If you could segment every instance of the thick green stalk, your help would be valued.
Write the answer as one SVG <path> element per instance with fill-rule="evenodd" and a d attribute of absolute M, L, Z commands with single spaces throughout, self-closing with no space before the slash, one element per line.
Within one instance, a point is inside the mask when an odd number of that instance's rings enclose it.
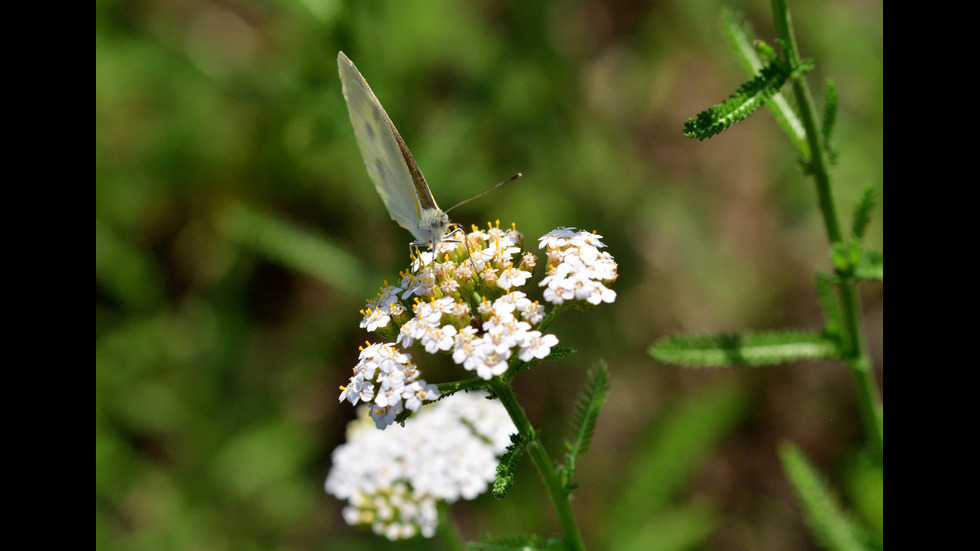
<path fill-rule="evenodd" d="M 851 370 L 857 389 L 859 405 L 869 441 L 879 460 L 883 460 L 883 425 L 880 394 L 864 344 L 860 307 L 854 279 L 846 278 L 838 286 L 843 322 L 841 341 L 843 359 Z M 831 192 L 826 145 L 818 125 L 816 111 L 809 88 L 802 75 L 792 78 L 792 87 L 810 147 L 809 169 L 815 181 L 819 204 L 830 243 L 835 244 L 842 242 L 842 234 Z M 786 58 L 793 67 L 798 67 L 801 63 L 790 16 L 785 0 L 772 0 L 772 4 L 776 27 Z"/>
<path fill-rule="evenodd" d="M 557 514 L 567 549 L 575 551 L 584 551 L 585 547 L 569 501 L 569 495 L 561 485 L 552 462 L 526 415 L 516 398 L 511 387 L 497 378 L 493 378 L 490 385 L 514 422 L 521 436 L 528 440 L 527 451 L 543 480 Z"/>

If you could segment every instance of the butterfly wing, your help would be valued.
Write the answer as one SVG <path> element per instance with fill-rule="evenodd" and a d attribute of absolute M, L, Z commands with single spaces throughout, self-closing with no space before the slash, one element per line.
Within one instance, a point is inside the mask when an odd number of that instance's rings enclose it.
<path fill-rule="evenodd" d="M 426 240 L 431 237 L 419 227 L 423 209 L 433 208 L 438 209 L 423 176 L 407 147 L 364 78 L 344 53 L 340 52 L 338 56 L 338 65 L 344 94 L 357 142 L 361 151 L 368 173 L 393 220 L 413 234 L 418 240 Z"/>

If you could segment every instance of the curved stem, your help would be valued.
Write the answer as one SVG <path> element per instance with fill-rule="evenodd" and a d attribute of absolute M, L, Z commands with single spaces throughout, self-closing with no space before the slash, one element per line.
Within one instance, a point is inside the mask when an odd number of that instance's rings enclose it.
<path fill-rule="evenodd" d="M 562 486 L 559 480 L 553 464 L 526 415 L 509 385 L 495 378 L 490 385 L 514 422 L 521 436 L 528 441 L 527 451 L 543 480 L 557 514 L 567 548 L 571 550 L 584 551 L 585 547 L 569 501 L 569 495 Z"/>

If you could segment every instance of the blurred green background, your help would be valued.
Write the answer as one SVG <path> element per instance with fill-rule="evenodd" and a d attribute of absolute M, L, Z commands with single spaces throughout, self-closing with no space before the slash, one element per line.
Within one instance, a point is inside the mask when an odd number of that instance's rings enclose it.
<path fill-rule="evenodd" d="M 357 327 L 364 302 L 406 265 L 409 234 L 390 220 L 364 169 L 341 93 L 335 57 L 341 49 L 357 64 L 404 137 L 443 208 L 521 171 L 525 177 L 452 212 L 460 223 L 514 222 L 530 241 L 560 225 L 598 231 L 619 263 L 618 300 L 589 312 L 569 312 L 550 329 L 579 353 L 519 377 L 515 389 L 557 458 L 585 368 L 605 357 L 613 387 L 590 452 L 580 463 L 574 508 L 593 549 L 814 549 L 791 489 L 779 466 L 776 448 L 784 439 L 796 442 L 839 492 L 847 508 L 871 527 L 881 523 L 880 475 L 860 454 L 863 437 L 849 375 L 840 364 L 810 363 L 755 370 L 683 370 L 655 363 L 644 351 L 655 339 L 674 333 L 822 326 L 812 272 L 830 268 L 812 184 L 801 175 L 793 149 L 767 111 L 704 143 L 682 138 L 683 121 L 728 96 L 745 78 L 716 28 L 721 2 L 483 1 L 96 0 L 96 547 L 109 550 L 428 549 L 431 540 L 396 545 L 342 523 L 340 502 L 321 489 L 353 409 L 336 401 L 367 333 Z M 881 1 L 790 2 L 802 54 L 817 61 L 808 81 L 817 92 L 832 77 L 840 93 L 834 194 L 844 220 L 866 186 L 882 187 L 883 7 Z M 464 535 L 559 532 L 542 486 L 526 460 L 512 494 L 500 503 L 488 495 L 454 506 L 453 517 Z M 868 341 L 880 381 L 882 361 L 882 286 L 862 287 Z M 767 1 L 735 1 L 761 36 L 772 44 L 771 13 Z M 450 363 L 422 367 L 431 383 L 461 377 Z M 882 247 L 881 207 L 869 240 Z"/>

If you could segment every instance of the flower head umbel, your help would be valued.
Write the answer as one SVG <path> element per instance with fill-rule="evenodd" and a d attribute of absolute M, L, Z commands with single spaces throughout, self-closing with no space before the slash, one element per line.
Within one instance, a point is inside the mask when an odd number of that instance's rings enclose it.
<path fill-rule="evenodd" d="M 460 499 L 472 499 L 487 490 L 487 484 L 493 480 L 498 459 L 510 442 L 509 435 L 517 431 L 502 405 L 486 399 L 486 393 L 459 393 L 422 409 L 403 425 L 384 432 L 375 430 L 364 407 L 359 417 L 348 426 L 347 442 L 333 451 L 333 465 L 325 483 L 326 492 L 348 501 L 342 514 L 348 524 L 369 526 L 374 532 L 391 540 L 405 539 L 420 534 L 428 538 L 434 534 L 438 521 L 436 506 L 438 502 L 452 503 Z"/>
<path fill-rule="evenodd" d="M 545 288 L 544 299 L 552 304 L 559 305 L 569 301 L 581 306 L 588 305 L 597 305 L 601 302 L 612 303 L 615 299 L 616 293 L 607 287 L 618 277 L 616 263 L 608 252 L 598 251 L 604 247 L 600 235 L 583 231 L 574 232 L 574 228 L 558 228 L 539 239 L 539 248 L 547 249 L 548 259 L 548 268 L 546 277 L 539 284 Z"/>
<path fill-rule="evenodd" d="M 377 298 L 367 303 L 360 326 L 388 342 L 371 344 L 363 349 L 349 383 L 343 387 L 339 400 L 370 403 L 369 414 L 379 428 L 384 428 L 440 396 L 437 388 L 423 380 L 409 353 L 401 351 L 416 345 L 429 354 L 450 354 L 454 362 L 485 381 L 506 374 L 516 364 L 546 359 L 558 342 L 557 336 L 543 332 L 548 313 L 546 305 L 521 290 L 533 275 L 537 262 L 533 253 L 522 250 L 523 236 L 513 227 L 503 230 L 498 224 L 485 230 L 475 229 L 456 241 L 437 242 L 435 249 L 414 255 L 412 270 L 401 273 L 398 285 L 385 284 Z M 616 264 L 596 234 L 561 227 L 540 238 L 540 244 L 548 253 L 546 277 L 542 281 L 544 303 L 592 306 L 615 300 L 615 293 L 607 287 L 616 279 Z"/>

